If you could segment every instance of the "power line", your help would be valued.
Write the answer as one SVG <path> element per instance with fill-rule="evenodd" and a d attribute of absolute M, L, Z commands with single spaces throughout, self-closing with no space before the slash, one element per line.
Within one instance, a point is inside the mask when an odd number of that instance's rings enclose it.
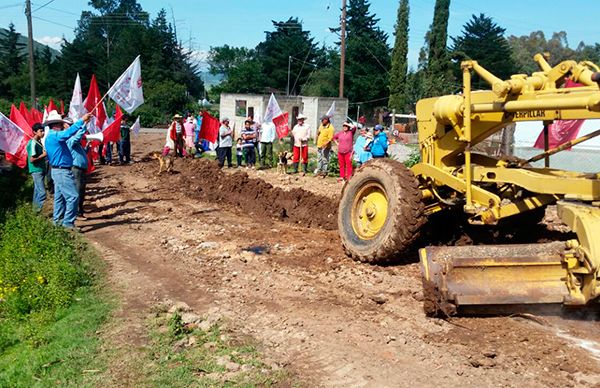
<path fill-rule="evenodd" d="M 55 1 L 56 0 L 50 0 L 41 6 L 32 11 L 32 13 L 37 11 L 41 9 Z"/>

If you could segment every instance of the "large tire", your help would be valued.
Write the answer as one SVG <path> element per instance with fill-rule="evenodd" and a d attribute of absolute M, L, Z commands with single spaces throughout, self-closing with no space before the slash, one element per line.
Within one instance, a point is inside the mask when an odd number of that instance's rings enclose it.
<path fill-rule="evenodd" d="M 359 261 L 374 264 L 382 264 L 391 262 L 401 253 L 407 250 L 418 237 L 421 227 L 425 224 L 424 206 L 418 181 L 412 172 L 401 163 L 388 159 L 375 159 L 362 166 L 344 188 L 339 205 L 338 218 L 338 227 L 343 247 L 348 255 Z"/>

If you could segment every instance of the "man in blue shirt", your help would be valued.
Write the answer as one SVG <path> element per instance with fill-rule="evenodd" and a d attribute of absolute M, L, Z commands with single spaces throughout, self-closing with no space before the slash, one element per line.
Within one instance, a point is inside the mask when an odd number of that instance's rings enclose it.
<path fill-rule="evenodd" d="M 383 130 L 383 126 L 378 124 L 374 128 L 374 134 L 372 143 L 370 147 L 371 155 L 372 153 L 373 158 L 381 158 L 385 157 L 387 152 L 388 146 L 388 140 L 386 135 Z"/>
<path fill-rule="evenodd" d="M 73 165 L 71 170 L 74 178 L 75 187 L 78 193 L 78 216 L 85 219 L 84 215 L 83 206 L 85 196 L 86 178 L 86 174 L 88 167 L 88 163 L 87 154 L 81 142 L 82 139 L 86 131 L 86 127 L 82 126 L 72 137 L 67 140 L 67 145 L 73 159 Z M 70 118 L 66 118 L 64 126 L 66 130 L 74 123 Z"/>
<path fill-rule="evenodd" d="M 89 120 L 92 115 L 88 114 L 66 129 L 64 127 L 64 122 L 60 115 L 55 111 L 51 111 L 43 125 L 49 127 L 48 133 L 45 143 L 48 159 L 52 168 L 52 173 L 55 187 L 53 220 L 56 225 L 61 225 L 65 227 L 75 229 L 74 223 L 77 213 L 79 196 L 76 188 L 72 171 L 73 163 L 73 157 L 67 143 L 67 141 L 78 133 Z"/>

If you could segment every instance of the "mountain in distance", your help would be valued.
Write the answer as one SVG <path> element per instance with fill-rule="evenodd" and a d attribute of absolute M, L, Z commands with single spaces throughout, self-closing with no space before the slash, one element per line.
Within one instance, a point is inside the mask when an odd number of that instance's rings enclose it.
<path fill-rule="evenodd" d="M 53 59 L 61 55 L 60 51 L 59 51 L 41 43 L 34 40 L 33 43 L 34 48 L 34 52 L 37 51 L 40 53 L 44 51 L 46 47 L 49 47 L 50 51 L 52 55 Z M 18 42 L 23 44 L 22 50 L 23 54 L 28 54 L 28 47 L 27 49 L 28 40 L 26 35 L 20 34 Z M 0 27 L 0 36 L 5 36 L 6 33 L 8 33 L 8 30 Z"/>

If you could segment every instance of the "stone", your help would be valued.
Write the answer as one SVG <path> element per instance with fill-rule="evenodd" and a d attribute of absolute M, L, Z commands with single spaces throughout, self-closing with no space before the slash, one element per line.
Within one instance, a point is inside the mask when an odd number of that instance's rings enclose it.
<path fill-rule="evenodd" d="M 218 247 L 219 245 L 217 242 L 207 241 L 199 244 L 198 247 L 200 249 L 214 249 Z"/>
<path fill-rule="evenodd" d="M 381 305 L 382 304 L 386 303 L 388 301 L 388 297 L 383 294 L 378 294 L 370 296 L 370 299 L 374 302 Z"/>
<path fill-rule="evenodd" d="M 186 312 L 182 314 L 181 315 L 182 323 L 184 324 L 188 324 L 195 323 L 201 320 L 201 317 L 198 315 L 192 312 Z"/>
<path fill-rule="evenodd" d="M 187 346 L 192 347 L 190 346 L 195 346 L 197 342 L 197 338 L 194 336 L 190 336 L 188 339 Z"/>
<path fill-rule="evenodd" d="M 191 308 L 184 302 L 178 301 L 180 302 L 176 302 L 169 308 L 168 312 L 172 314 L 172 313 L 179 312 L 184 312 L 191 311 Z"/>

